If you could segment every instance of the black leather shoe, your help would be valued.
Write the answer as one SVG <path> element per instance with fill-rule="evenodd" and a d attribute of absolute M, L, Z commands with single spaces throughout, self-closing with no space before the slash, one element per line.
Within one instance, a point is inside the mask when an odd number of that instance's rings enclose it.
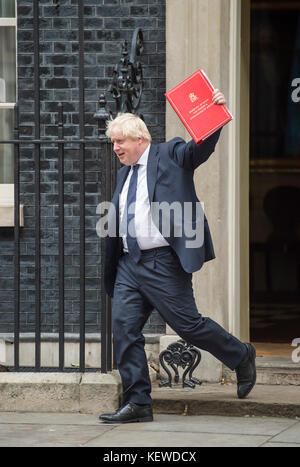
<path fill-rule="evenodd" d="M 151 405 L 140 406 L 133 403 L 134 402 L 130 402 L 115 412 L 115 414 L 103 414 L 99 416 L 100 420 L 106 423 L 121 423 L 142 422 L 148 422 L 153 421 L 153 414 Z"/>
<path fill-rule="evenodd" d="M 247 354 L 246 356 L 236 369 L 237 381 L 237 394 L 240 399 L 245 398 L 250 392 L 254 386 L 256 381 L 256 362 L 255 364 L 256 352 L 255 348 L 252 344 L 246 343 L 247 349 Z"/>

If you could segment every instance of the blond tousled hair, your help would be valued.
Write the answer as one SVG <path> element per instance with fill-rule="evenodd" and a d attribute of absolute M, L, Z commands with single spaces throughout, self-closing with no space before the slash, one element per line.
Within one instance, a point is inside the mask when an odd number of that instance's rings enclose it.
<path fill-rule="evenodd" d="M 131 113 L 119 113 L 115 119 L 108 120 L 106 126 L 106 136 L 111 139 L 116 130 L 117 129 L 122 131 L 124 137 L 130 137 L 133 139 L 143 138 L 145 140 L 151 142 L 152 138 L 146 125 L 143 120 L 136 115 Z"/>

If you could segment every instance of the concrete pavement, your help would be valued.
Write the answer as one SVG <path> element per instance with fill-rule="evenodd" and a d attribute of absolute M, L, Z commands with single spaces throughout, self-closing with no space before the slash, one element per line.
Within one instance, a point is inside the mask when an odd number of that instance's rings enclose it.
<path fill-rule="evenodd" d="M 300 447 L 300 420 L 296 418 L 254 417 L 250 416 L 238 417 L 231 417 L 212 415 L 188 416 L 183 415 L 155 414 L 153 423 L 137 423 L 122 425 L 107 425 L 100 422 L 97 416 L 91 414 L 69 413 L 32 413 L 0 412 L 0 447 L 102 447 L 97 452 L 98 460 L 107 453 L 122 452 L 122 448 L 146 447 L 157 448 L 150 450 L 159 452 L 161 447 L 169 448 L 169 452 L 173 452 L 180 448 L 191 448 L 190 452 L 197 452 L 197 447 Z M 117 447 L 119 451 L 107 449 Z M 138 457 L 142 451 L 137 450 Z"/>

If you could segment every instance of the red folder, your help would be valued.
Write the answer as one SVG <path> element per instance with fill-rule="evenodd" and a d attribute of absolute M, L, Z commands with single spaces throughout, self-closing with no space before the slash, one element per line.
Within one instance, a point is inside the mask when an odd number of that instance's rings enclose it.
<path fill-rule="evenodd" d="M 230 121 L 233 117 L 226 107 L 222 105 L 213 104 L 212 99 L 214 88 L 210 81 L 202 70 L 198 70 L 179 84 L 165 94 L 167 99 L 196 143 L 199 144 L 205 139 Z"/>

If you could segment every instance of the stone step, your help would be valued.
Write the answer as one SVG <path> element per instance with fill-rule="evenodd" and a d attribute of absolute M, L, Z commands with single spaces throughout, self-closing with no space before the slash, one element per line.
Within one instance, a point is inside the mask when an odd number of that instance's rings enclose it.
<path fill-rule="evenodd" d="M 257 384 L 246 399 L 238 399 L 237 394 L 236 384 L 230 383 L 221 384 L 204 382 L 193 389 L 187 388 L 182 389 L 182 384 L 175 385 L 171 388 L 166 387 L 160 388 L 157 382 L 153 384 L 152 396 L 154 413 L 186 415 L 215 415 L 238 416 L 257 416 L 295 418 L 300 416 L 300 392 L 298 386 L 294 385 L 274 385 Z"/>
<path fill-rule="evenodd" d="M 257 379 L 257 384 L 276 385 L 293 385 L 300 386 L 300 363 L 294 363 L 290 358 L 274 357 L 256 357 Z M 224 367 L 223 376 L 225 382 L 236 383 L 236 374 L 228 369 Z"/>

